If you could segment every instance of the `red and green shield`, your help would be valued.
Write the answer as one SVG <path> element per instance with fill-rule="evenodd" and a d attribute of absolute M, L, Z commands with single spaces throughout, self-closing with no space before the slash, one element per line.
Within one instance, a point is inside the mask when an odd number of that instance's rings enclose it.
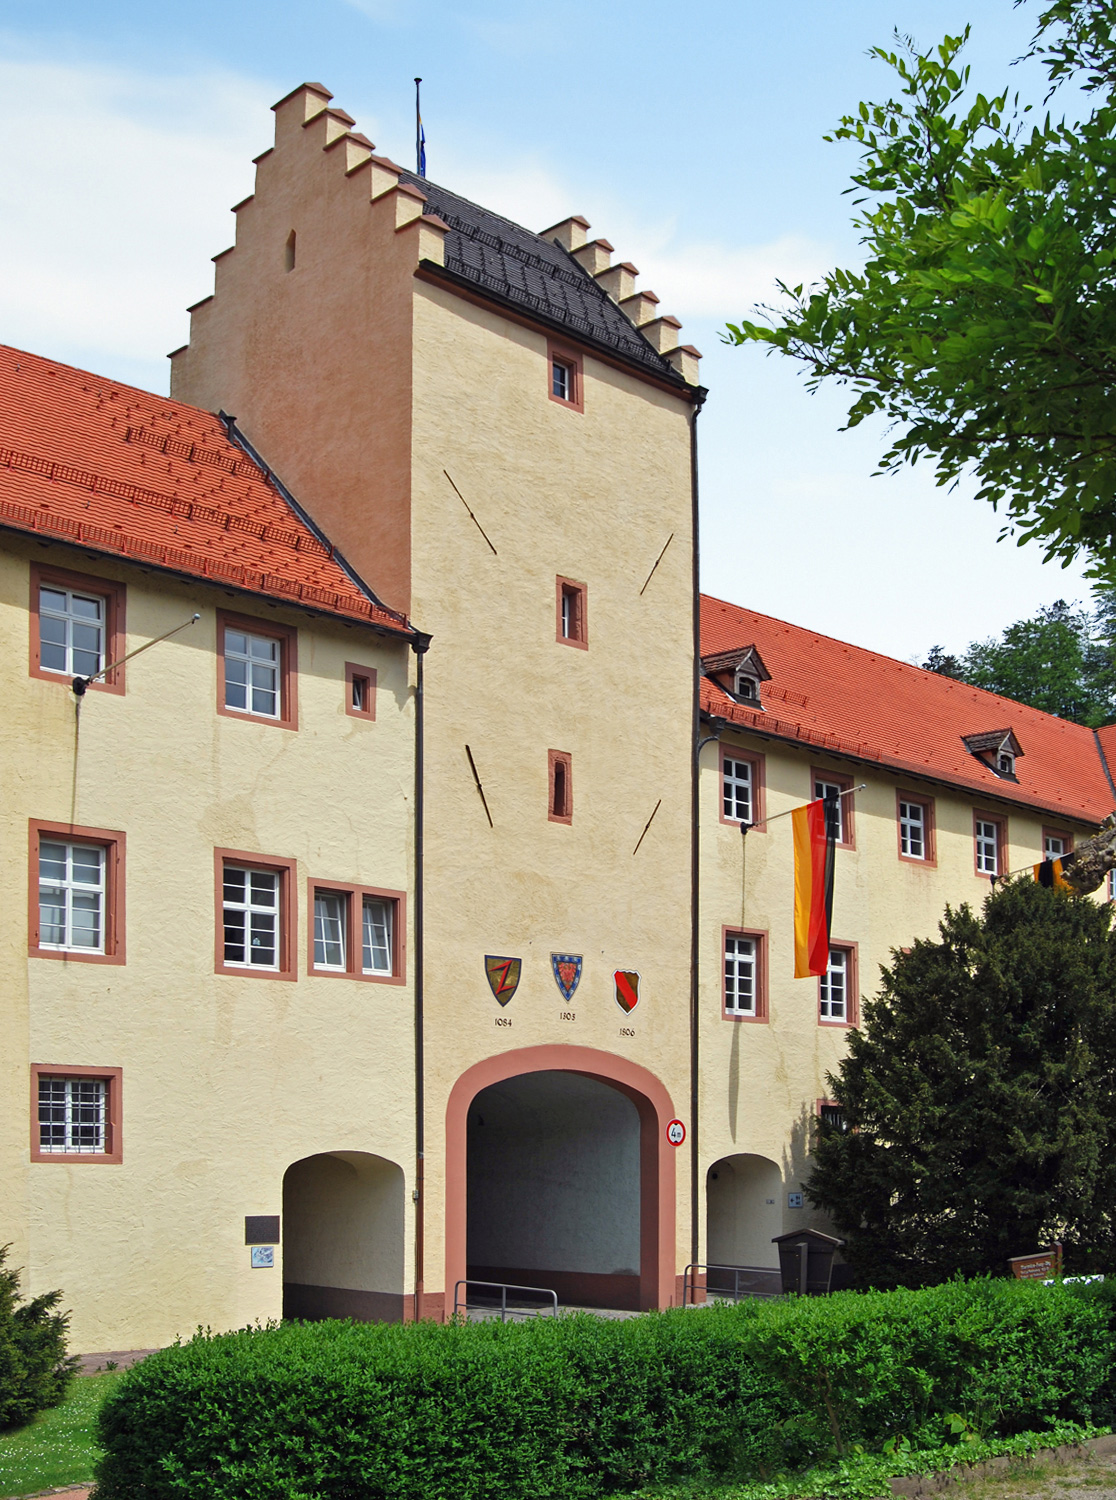
<path fill-rule="evenodd" d="M 505 1006 L 513 996 L 520 982 L 522 962 L 519 958 L 485 955 L 485 973 L 493 994 L 501 1006 Z"/>

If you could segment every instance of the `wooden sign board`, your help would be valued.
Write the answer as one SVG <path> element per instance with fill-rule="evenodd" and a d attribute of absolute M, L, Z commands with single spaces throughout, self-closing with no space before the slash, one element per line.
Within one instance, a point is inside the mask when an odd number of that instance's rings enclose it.
<path fill-rule="evenodd" d="M 1062 1245 L 1058 1243 L 1044 1250 L 1027 1255 L 1010 1258 L 1010 1264 L 1016 1278 L 1050 1280 L 1062 1274 Z"/>

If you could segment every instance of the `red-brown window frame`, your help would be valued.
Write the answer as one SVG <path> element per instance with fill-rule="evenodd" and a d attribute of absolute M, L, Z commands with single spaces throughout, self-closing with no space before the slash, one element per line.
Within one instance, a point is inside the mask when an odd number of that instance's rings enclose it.
<path fill-rule="evenodd" d="M 721 929 L 719 958 L 720 978 L 721 1017 L 724 1021 L 766 1024 L 769 1020 L 768 977 L 768 931 L 764 929 L 751 929 L 732 924 L 723 924 Z M 756 944 L 756 1010 L 754 1015 L 744 1015 L 728 1011 L 727 1004 L 725 970 L 725 956 L 726 940 L 731 936 L 754 940 Z"/>
<path fill-rule="evenodd" d="M 235 720 L 294 730 L 298 729 L 297 688 L 297 628 L 278 622 L 218 609 L 217 617 L 217 713 Z M 230 628 L 280 640 L 280 716 L 275 718 L 249 711 L 228 708 L 225 704 L 225 631 Z"/>
<path fill-rule="evenodd" d="M 319 978 L 354 979 L 370 983 L 399 986 L 406 984 L 406 893 L 402 891 L 352 884 L 323 879 L 307 878 L 307 974 Z M 314 895 L 319 890 L 341 895 L 347 899 L 347 926 L 348 938 L 345 970 L 317 968 L 314 961 Z M 362 927 L 356 923 L 357 912 L 361 913 L 365 896 L 386 901 L 394 906 L 392 929 L 392 972 L 388 974 L 366 973 L 362 967 Z"/>
<path fill-rule="evenodd" d="M 214 848 L 215 943 L 215 974 L 269 980 L 294 981 L 297 977 L 296 860 L 226 848 Z M 227 964 L 224 959 L 223 877 L 225 864 L 279 873 L 280 879 L 279 906 L 279 967 L 273 970 L 249 965 Z"/>
<path fill-rule="evenodd" d="M 32 1063 L 30 1067 L 31 1085 L 31 1120 L 30 1161 L 72 1164 L 120 1164 L 122 1160 L 122 1069 L 86 1066 L 56 1066 Z M 108 1098 L 106 1110 L 106 1151 L 98 1153 L 81 1153 L 45 1152 L 41 1150 L 39 1130 L 39 1077 L 77 1079 L 104 1079 L 108 1081 Z"/>
<path fill-rule="evenodd" d="M 904 863 L 913 866 L 935 868 L 937 863 L 936 854 L 936 828 L 935 801 L 934 797 L 896 789 L 896 833 L 898 858 Z M 899 802 L 915 803 L 925 808 L 924 833 L 926 851 L 924 859 L 902 853 L 902 835 Z"/>
<path fill-rule="evenodd" d="M 857 943 L 843 940 L 831 939 L 829 947 L 846 953 L 848 957 L 846 967 L 846 1015 L 844 1020 L 835 1020 L 822 1017 L 820 1013 L 822 976 L 818 975 L 817 1008 L 817 1021 L 820 1028 L 837 1030 L 854 1028 L 859 1025 L 859 956 Z"/>
<path fill-rule="evenodd" d="M 813 765 L 810 771 L 810 784 L 811 800 L 816 800 L 814 794 L 816 781 L 820 780 L 839 786 L 846 794 L 840 798 L 841 805 L 842 828 L 846 836 L 835 842 L 835 847 L 855 850 L 855 804 L 854 778 Z"/>
<path fill-rule="evenodd" d="M 125 964 L 125 871 L 126 837 L 125 832 L 33 819 L 29 819 L 28 954 L 33 957 L 74 962 L 121 965 Z M 69 842 L 92 844 L 105 849 L 104 953 L 94 953 L 71 949 L 60 950 L 40 947 L 39 870 L 39 846 L 43 834 Z"/>
<path fill-rule="evenodd" d="M 578 352 L 567 345 L 548 339 L 547 346 L 547 389 L 550 400 L 561 406 L 580 412 L 584 412 L 584 383 L 583 356 Z M 569 368 L 572 398 L 567 400 L 555 395 L 553 391 L 553 366 L 556 362 Z"/>
<path fill-rule="evenodd" d="M 974 873 L 979 879 L 988 880 L 993 878 L 985 872 L 979 870 L 977 866 L 977 846 L 976 825 L 978 820 L 993 823 L 996 829 L 997 867 L 996 879 L 1002 879 L 1007 872 L 1008 834 L 1008 821 L 1006 816 L 988 811 L 974 808 L 972 813 L 973 825 L 973 865 Z"/>
<path fill-rule="evenodd" d="M 347 715 L 371 721 L 376 719 L 377 669 L 346 661 L 345 666 L 346 701 L 345 706 Z M 366 693 L 367 702 L 365 707 L 359 708 L 353 705 L 353 697 L 354 683 L 360 679 L 367 683 Z"/>
<path fill-rule="evenodd" d="M 1046 856 L 1045 850 L 1046 840 L 1049 837 L 1061 838 L 1065 844 L 1063 858 L 1073 850 L 1074 844 L 1074 835 L 1067 829 L 1050 826 L 1044 826 L 1041 831 L 1042 847 L 1041 859 L 1045 860 Z"/>
<path fill-rule="evenodd" d="M 548 821 L 569 825 L 572 824 L 573 790 L 572 785 L 572 753 L 550 749 L 548 753 Z M 556 769 L 560 763 L 564 767 L 565 813 L 555 813 Z"/>
<path fill-rule="evenodd" d="M 126 654 L 125 639 L 126 585 L 119 581 L 56 567 L 36 561 L 30 563 L 29 672 L 31 676 L 61 684 L 69 688 L 73 681 L 73 675 L 45 669 L 41 666 L 40 608 L 39 587 L 53 583 L 60 587 L 99 595 L 106 600 L 104 643 L 106 664 L 120 661 Z M 125 691 L 124 666 L 120 666 L 89 684 L 88 690 L 123 695 Z"/>
<path fill-rule="evenodd" d="M 742 825 L 739 820 L 724 815 L 724 763 L 726 758 L 751 762 L 753 769 L 753 822 L 748 825 L 750 831 L 766 832 L 766 758 L 764 754 L 719 742 L 718 777 L 717 795 L 718 814 L 720 823 L 739 829 Z"/>
<path fill-rule="evenodd" d="M 559 575 L 556 579 L 556 641 L 561 644 L 587 650 L 588 646 L 587 602 L 587 584 Z M 575 617 L 576 635 L 566 637 L 562 631 L 562 615 L 563 595 L 568 590 L 576 596 Z"/>

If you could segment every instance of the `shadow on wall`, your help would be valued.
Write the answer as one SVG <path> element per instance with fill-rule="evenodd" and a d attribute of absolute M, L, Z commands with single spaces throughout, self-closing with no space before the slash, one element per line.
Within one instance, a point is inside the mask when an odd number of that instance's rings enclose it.
<path fill-rule="evenodd" d="M 771 1240 L 783 1230 L 781 1200 L 784 1189 L 782 1173 L 778 1163 L 754 1154 L 740 1153 L 720 1159 L 710 1167 L 707 1178 L 707 1260 L 712 1265 L 778 1268 L 778 1253 Z"/>
<path fill-rule="evenodd" d="M 299 1319 L 352 1318 L 362 1321 L 402 1321 L 404 1304 L 404 1176 L 398 1165 L 370 1153 L 339 1151 L 306 1157 L 288 1168 L 283 1182 L 283 1317 Z"/>

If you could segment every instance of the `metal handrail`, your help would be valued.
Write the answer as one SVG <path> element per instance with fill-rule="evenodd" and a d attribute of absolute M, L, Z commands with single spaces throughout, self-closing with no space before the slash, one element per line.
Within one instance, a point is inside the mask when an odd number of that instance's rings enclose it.
<path fill-rule="evenodd" d="M 467 1315 L 469 1308 L 468 1287 L 484 1287 L 501 1292 L 500 1313 L 500 1322 L 505 1322 L 509 1315 L 507 1300 L 507 1292 L 524 1292 L 552 1299 L 550 1309 L 538 1308 L 510 1309 L 510 1316 L 547 1315 L 556 1315 L 558 1311 L 558 1299 L 554 1289 L 524 1286 L 467 1279 L 462 1279 L 455 1284 L 454 1314 L 455 1318 L 461 1308 Z M 466 1295 L 463 1303 L 460 1297 L 461 1287 L 466 1287 Z M 480 1310 L 482 1304 L 475 1303 L 472 1305 Z"/>
<path fill-rule="evenodd" d="M 779 1296 L 781 1292 L 762 1292 L 749 1289 L 740 1291 L 740 1274 L 750 1274 L 779 1275 L 778 1268 L 768 1267 L 727 1265 L 695 1262 L 688 1265 L 684 1271 L 683 1305 L 698 1305 L 695 1298 L 697 1273 L 702 1271 L 733 1272 L 733 1289 L 731 1293 L 726 1289 L 714 1288 L 714 1296 L 731 1296 L 734 1301 L 744 1297 L 773 1298 Z M 707 1297 L 709 1289 L 706 1283 Z"/>

